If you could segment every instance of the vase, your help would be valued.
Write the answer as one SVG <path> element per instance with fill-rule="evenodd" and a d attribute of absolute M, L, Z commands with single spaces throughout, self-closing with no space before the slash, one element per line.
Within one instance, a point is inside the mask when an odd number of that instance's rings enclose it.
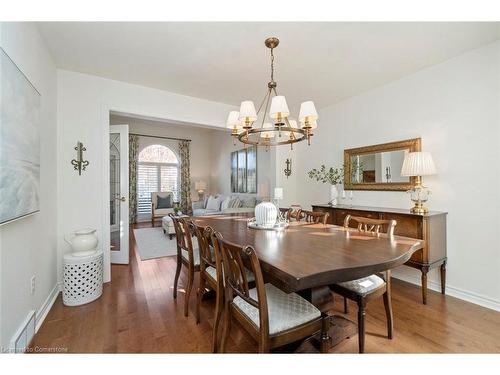
<path fill-rule="evenodd" d="M 330 200 L 329 205 L 336 206 L 338 202 L 338 192 L 337 185 L 331 185 L 330 188 Z"/>
<path fill-rule="evenodd" d="M 73 251 L 73 255 L 78 256 L 85 256 L 95 252 L 98 242 L 98 240 L 95 229 L 81 229 L 83 230 L 78 230 L 70 234 L 70 238 L 64 235 L 64 240 L 71 246 Z"/>
<path fill-rule="evenodd" d="M 257 225 L 264 226 L 271 226 L 275 225 L 277 218 L 277 208 L 273 203 L 269 202 L 262 202 L 255 207 L 255 221 Z"/>

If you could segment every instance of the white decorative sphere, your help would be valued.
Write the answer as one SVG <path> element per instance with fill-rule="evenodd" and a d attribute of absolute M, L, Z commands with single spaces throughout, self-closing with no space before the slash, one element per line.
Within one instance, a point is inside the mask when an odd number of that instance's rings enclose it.
<path fill-rule="evenodd" d="M 278 214 L 276 206 L 270 202 L 262 202 L 255 207 L 255 219 L 257 225 L 266 226 L 273 226 L 276 222 Z"/>

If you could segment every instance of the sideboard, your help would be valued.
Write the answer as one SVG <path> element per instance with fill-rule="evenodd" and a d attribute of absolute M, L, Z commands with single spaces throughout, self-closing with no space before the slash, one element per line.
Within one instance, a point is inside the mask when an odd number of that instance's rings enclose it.
<path fill-rule="evenodd" d="M 421 270 L 421 286 L 423 303 L 427 304 L 427 274 L 429 270 L 440 266 L 441 282 L 441 292 L 445 295 L 447 253 L 446 248 L 446 212 L 441 212 L 431 211 L 425 215 L 411 214 L 409 210 L 388 208 L 357 206 L 341 205 L 332 206 L 326 205 L 313 205 L 313 211 L 328 212 L 329 214 L 328 223 L 336 225 L 343 225 L 345 216 L 348 215 L 365 217 L 377 219 L 393 219 L 397 221 L 395 230 L 395 234 L 408 237 L 420 239 L 424 241 L 424 247 L 413 254 L 412 258 L 405 265 Z"/>

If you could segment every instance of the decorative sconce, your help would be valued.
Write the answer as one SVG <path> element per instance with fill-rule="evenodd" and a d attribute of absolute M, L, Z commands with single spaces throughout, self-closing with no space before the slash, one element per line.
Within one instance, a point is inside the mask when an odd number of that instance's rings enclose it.
<path fill-rule="evenodd" d="M 292 163 L 291 159 L 288 159 L 287 157 L 285 164 L 286 162 L 286 168 L 284 169 L 284 173 L 287 178 L 291 175 L 292 172 L 291 167 L 291 163 Z"/>
<path fill-rule="evenodd" d="M 86 166 L 90 165 L 89 164 L 89 161 L 85 160 L 83 160 L 83 151 L 86 151 L 86 149 L 80 141 L 78 141 L 76 147 L 74 148 L 77 152 L 76 159 L 71 160 L 71 163 L 76 171 L 77 169 L 80 176 L 82 170 L 86 170 Z"/>

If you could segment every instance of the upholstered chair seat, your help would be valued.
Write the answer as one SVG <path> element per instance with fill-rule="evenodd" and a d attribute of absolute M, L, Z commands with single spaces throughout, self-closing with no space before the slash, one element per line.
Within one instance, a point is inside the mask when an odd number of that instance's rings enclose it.
<path fill-rule="evenodd" d="M 217 275 L 216 270 L 215 268 L 210 266 L 206 268 L 206 272 L 216 281 L 217 281 Z M 245 268 L 245 270 L 247 281 L 248 282 L 250 283 L 255 281 L 255 277 L 253 273 L 249 270 Z"/>
<path fill-rule="evenodd" d="M 193 256 L 194 266 L 199 266 L 200 264 L 200 256 L 199 249 L 197 246 L 197 244 L 193 244 Z M 181 248 L 181 253 L 183 258 L 187 261 L 188 261 L 188 253 L 186 250 L 182 249 Z"/>
<path fill-rule="evenodd" d="M 350 281 L 338 283 L 337 285 L 344 288 L 349 290 L 361 296 L 365 296 L 368 294 L 386 284 L 385 283 L 384 279 L 379 276 L 375 275 L 370 275 L 370 276 Z"/>
<path fill-rule="evenodd" d="M 321 317 L 321 313 L 316 307 L 296 293 L 292 293 L 288 294 L 275 287 L 274 285 L 267 283 L 265 286 L 269 318 L 269 333 L 271 336 L 317 319 Z M 259 313 L 258 309 L 242 299 L 238 296 L 233 299 L 233 304 L 254 323 L 258 327 L 260 326 Z M 250 298 L 258 301 L 257 292 L 257 288 L 249 289 Z"/>

